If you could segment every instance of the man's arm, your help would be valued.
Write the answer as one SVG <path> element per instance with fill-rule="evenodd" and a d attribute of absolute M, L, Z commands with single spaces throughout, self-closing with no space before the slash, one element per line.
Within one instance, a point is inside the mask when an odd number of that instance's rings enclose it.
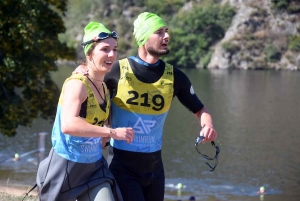
<path fill-rule="evenodd" d="M 207 141 L 214 141 L 217 137 L 217 132 L 214 130 L 213 125 L 212 117 L 211 116 L 207 109 L 204 106 L 199 112 L 195 113 L 196 119 L 197 117 L 198 121 L 202 128 L 200 132 L 200 136 L 204 136 L 205 137 L 203 141 L 202 141 L 203 143 Z"/>
<path fill-rule="evenodd" d="M 204 136 L 205 137 L 203 141 L 201 142 L 209 141 L 213 141 L 215 140 L 217 136 L 217 132 L 215 131 L 213 127 L 213 123 L 211 115 L 200 100 L 195 93 L 192 85 L 189 79 L 183 72 L 178 69 L 174 69 L 174 95 L 176 95 L 180 102 L 188 109 L 195 114 L 195 115 L 198 120 L 199 124 L 202 128 L 200 132 L 200 136 Z"/>

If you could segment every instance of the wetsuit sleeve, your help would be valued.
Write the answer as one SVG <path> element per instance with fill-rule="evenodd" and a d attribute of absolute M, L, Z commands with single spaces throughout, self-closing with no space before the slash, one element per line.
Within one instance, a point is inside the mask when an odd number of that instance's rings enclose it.
<path fill-rule="evenodd" d="M 174 96 L 177 96 L 178 99 L 186 108 L 194 113 L 196 113 L 201 110 L 204 106 L 203 104 L 197 96 L 194 91 L 190 80 L 189 79 L 182 71 L 176 68 L 174 68 Z"/>
<path fill-rule="evenodd" d="M 118 82 L 120 78 L 120 68 L 119 61 L 115 61 L 113 65 L 111 71 L 105 75 L 104 82 L 105 82 L 110 93 L 110 97 L 112 98 L 115 97 L 115 96 L 117 92 Z"/>

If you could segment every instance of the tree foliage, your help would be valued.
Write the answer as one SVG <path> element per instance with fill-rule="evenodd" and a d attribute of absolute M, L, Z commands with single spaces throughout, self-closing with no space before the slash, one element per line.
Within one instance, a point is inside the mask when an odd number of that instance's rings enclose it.
<path fill-rule="evenodd" d="M 229 26 L 235 13 L 234 9 L 228 5 L 221 6 L 220 0 L 206 0 L 200 1 L 178 0 L 168 0 L 164 1 L 158 0 L 128 0 L 120 1 L 114 0 L 110 1 L 100 0 L 90 0 L 84 1 L 76 0 L 72 0 L 69 5 L 68 15 L 65 21 L 68 28 L 66 34 L 69 41 L 75 38 L 74 33 L 82 30 L 85 24 L 93 20 L 100 21 L 112 30 L 116 30 L 120 36 L 118 51 L 118 57 L 121 58 L 137 53 L 137 46 L 133 34 L 133 22 L 140 13 L 145 11 L 155 13 L 162 17 L 167 24 L 171 35 L 169 45 L 171 51 L 170 55 L 164 57 L 165 61 L 169 62 L 180 68 L 188 68 L 203 67 L 207 65 L 212 50 L 210 48 L 224 36 L 225 32 Z M 77 47 L 79 51 L 83 51 L 81 47 Z M 81 31 L 76 36 L 82 36 Z M 75 20 L 83 22 L 83 23 L 76 23 Z M 72 44 L 80 44 L 77 41 Z M 76 37 L 77 39 L 83 37 Z M 81 52 L 79 55 L 83 55 Z"/>
<path fill-rule="evenodd" d="M 145 2 L 146 8 L 147 6 L 147 11 L 152 12 L 157 14 L 161 17 L 167 22 L 173 18 L 173 17 L 188 1 L 189 0 L 163 0 L 165 1 L 159 0 L 146 0 Z"/>
<path fill-rule="evenodd" d="M 66 11 L 67 0 L 1 0 L 0 7 L 0 38 L 1 42 L 0 51 L 0 129 L 1 133 L 8 136 L 14 136 L 16 133 L 16 128 L 20 125 L 29 126 L 33 120 L 38 117 L 49 118 L 54 118 L 59 93 L 59 89 L 51 79 L 50 72 L 58 70 L 55 63 L 59 58 L 71 60 L 75 58 L 75 53 L 73 49 L 69 48 L 63 43 L 59 41 L 58 34 L 64 32 L 65 28 L 62 20 L 62 16 Z"/>
<path fill-rule="evenodd" d="M 300 13 L 300 5 L 298 0 L 271 0 L 272 3 L 274 8 L 279 9 L 285 10 L 289 13 L 294 14 Z"/>
<path fill-rule="evenodd" d="M 177 14 L 173 19 L 170 24 L 170 33 L 171 37 L 169 45 L 170 45 L 171 54 L 166 57 L 165 60 L 181 68 L 195 68 L 195 66 L 199 65 L 201 58 L 207 56 L 207 54 L 210 54 L 210 47 L 215 43 L 224 37 L 225 32 L 229 26 L 232 18 L 236 12 L 232 8 L 227 5 L 222 6 L 216 5 L 207 6 L 203 7 L 199 5 L 194 5 L 191 10 L 185 10 Z"/>

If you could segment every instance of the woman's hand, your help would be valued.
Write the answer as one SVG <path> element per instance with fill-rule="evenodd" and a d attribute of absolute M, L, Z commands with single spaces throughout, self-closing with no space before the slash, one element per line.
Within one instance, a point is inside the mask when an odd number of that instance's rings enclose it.
<path fill-rule="evenodd" d="M 128 127 L 126 128 L 122 128 L 110 129 L 110 137 L 117 140 L 124 140 L 128 143 L 131 143 L 133 141 L 134 135 L 134 130 L 132 128 Z"/>

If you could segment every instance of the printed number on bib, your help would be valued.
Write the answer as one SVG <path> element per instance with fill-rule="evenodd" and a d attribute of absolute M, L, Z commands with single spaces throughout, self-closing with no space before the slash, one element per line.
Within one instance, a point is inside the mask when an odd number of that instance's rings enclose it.
<path fill-rule="evenodd" d="M 91 123 L 94 125 L 103 126 L 105 122 L 106 121 L 99 121 L 97 117 L 95 117 L 94 120 L 95 121 Z"/>
<path fill-rule="evenodd" d="M 165 101 L 164 100 L 163 96 L 157 94 L 152 97 L 152 102 L 154 106 L 152 108 L 153 110 L 158 111 L 162 109 L 163 109 Z M 139 105 L 139 103 L 137 100 L 139 97 L 139 93 L 135 91 L 128 91 L 128 95 L 129 94 L 134 96 L 130 98 L 125 102 L 128 104 L 135 105 Z M 141 103 L 140 104 L 141 106 L 150 107 L 151 107 L 151 105 L 148 101 L 149 94 L 147 93 L 143 93 L 145 94 L 141 94 L 140 97 L 143 98 L 143 102 Z"/>

